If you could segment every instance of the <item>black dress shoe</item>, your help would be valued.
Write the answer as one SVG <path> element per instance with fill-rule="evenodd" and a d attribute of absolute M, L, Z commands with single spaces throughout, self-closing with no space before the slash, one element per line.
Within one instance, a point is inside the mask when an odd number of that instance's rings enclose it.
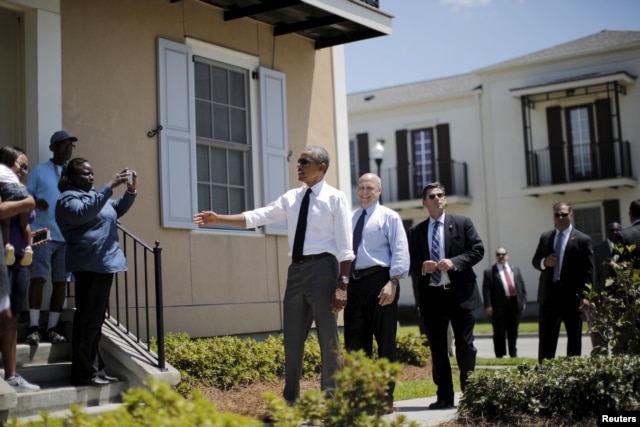
<path fill-rule="evenodd" d="M 434 410 L 449 409 L 454 407 L 453 403 L 443 400 L 437 400 L 437 401 L 429 405 L 429 410 Z"/>
<path fill-rule="evenodd" d="M 110 383 L 115 383 L 120 381 L 120 379 L 119 378 L 107 375 L 105 371 L 100 371 L 97 375 L 97 377 Z"/>
<path fill-rule="evenodd" d="M 85 380 L 84 385 L 98 387 L 102 387 L 107 386 L 111 383 L 110 382 L 95 375 L 89 379 Z"/>

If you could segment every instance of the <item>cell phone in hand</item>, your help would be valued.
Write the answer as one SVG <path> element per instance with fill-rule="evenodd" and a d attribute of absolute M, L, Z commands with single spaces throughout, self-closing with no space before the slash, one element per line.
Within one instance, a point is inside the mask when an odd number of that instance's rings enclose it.
<path fill-rule="evenodd" d="M 35 244 L 43 241 L 47 241 L 50 240 L 50 231 L 45 228 L 34 231 L 32 237 L 32 244 Z"/>
<path fill-rule="evenodd" d="M 133 183 L 133 173 L 131 171 L 127 171 L 127 181 L 129 185 L 132 185 Z"/>

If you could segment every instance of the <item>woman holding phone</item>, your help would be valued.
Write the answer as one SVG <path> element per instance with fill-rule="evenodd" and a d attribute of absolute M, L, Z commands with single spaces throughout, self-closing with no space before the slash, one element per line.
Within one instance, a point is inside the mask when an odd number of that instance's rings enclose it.
<path fill-rule="evenodd" d="M 88 160 L 83 158 L 74 158 L 69 161 L 63 171 L 58 185 L 61 194 L 56 204 L 55 212 L 56 220 L 67 243 L 66 262 L 67 270 L 75 275 L 76 310 L 73 321 L 71 383 L 75 385 L 105 386 L 120 381 L 116 378 L 106 374 L 104 361 L 99 350 L 102 326 L 104 321 L 114 274 L 118 272 L 127 270 L 126 260 L 120 247 L 117 228 L 117 220 L 128 211 L 133 204 L 137 194 L 137 175 L 135 171 L 125 169 L 121 172 L 114 174 L 98 191 L 94 187 L 94 172 Z M 119 199 L 111 199 L 114 189 L 126 183 L 126 190 Z"/>

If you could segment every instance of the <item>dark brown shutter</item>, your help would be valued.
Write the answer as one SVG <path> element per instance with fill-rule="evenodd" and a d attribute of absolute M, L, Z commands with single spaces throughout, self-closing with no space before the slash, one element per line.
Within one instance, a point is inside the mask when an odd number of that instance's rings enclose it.
<path fill-rule="evenodd" d="M 356 134 L 358 154 L 358 171 L 359 175 L 356 179 L 356 182 L 362 174 L 372 172 L 370 171 L 369 152 L 369 142 L 367 133 Z"/>
<path fill-rule="evenodd" d="M 450 141 L 450 133 L 448 124 L 440 124 L 436 126 L 437 148 L 438 181 L 444 186 L 448 194 L 458 194 L 456 190 L 453 186 L 453 168 L 451 156 Z"/>
<path fill-rule="evenodd" d="M 604 219 L 605 227 L 611 222 L 621 222 L 620 203 L 619 199 L 611 199 L 605 200 L 602 203 L 604 214 Z M 604 233 L 605 237 L 607 233 L 606 228 Z"/>
<path fill-rule="evenodd" d="M 564 142 L 562 136 L 562 130 L 561 107 L 557 106 L 547 108 L 546 112 L 547 118 L 548 139 L 549 143 L 549 155 L 552 183 L 561 183 L 566 182 L 565 165 Z M 544 165 L 544 162 L 539 160 L 539 164 Z"/>
<path fill-rule="evenodd" d="M 411 174 L 407 138 L 407 130 L 402 129 L 395 132 L 397 165 L 398 197 L 399 201 L 407 200 L 411 199 L 410 182 L 410 178 Z"/>
<path fill-rule="evenodd" d="M 615 160 L 613 134 L 611 107 L 610 98 L 600 99 L 595 101 L 596 120 L 597 128 L 597 138 L 600 166 L 601 178 L 610 178 L 615 176 Z"/>

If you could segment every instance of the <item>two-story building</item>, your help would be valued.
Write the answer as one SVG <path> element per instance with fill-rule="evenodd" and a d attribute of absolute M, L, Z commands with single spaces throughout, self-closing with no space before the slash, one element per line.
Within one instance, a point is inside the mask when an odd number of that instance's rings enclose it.
<path fill-rule="evenodd" d="M 475 269 L 481 285 L 481 272 L 495 262 L 494 252 L 501 245 L 509 249 L 511 262 L 522 268 L 531 303 L 536 301 L 538 276 L 531 263 L 540 233 L 553 227 L 552 204 L 562 200 L 570 202 L 574 209 L 575 227 L 590 235 L 595 243 L 604 239 L 606 223 L 616 221 L 629 226 L 627 211 L 630 201 L 640 198 L 636 176 L 640 157 L 640 91 L 636 85 L 640 72 L 640 31 L 603 31 L 598 33 L 458 76 L 349 94 L 348 99 L 352 187 L 361 173 L 380 170 L 383 186 L 382 199 L 386 205 L 398 210 L 408 226 L 426 218 L 426 211 L 421 207 L 420 192 L 425 183 L 437 180 L 447 186 L 448 212 L 471 216 L 485 244 L 486 257 Z M 412 304 L 412 294 L 405 292 L 403 302 Z M 537 314 L 532 305 L 526 314 Z"/>
<path fill-rule="evenodd" d="M 157 241 L 162 249 L 164 289 L 164 319 L 167 332 L 187 332 L 194 337 L 282 330 L 281 306 L 289 261 L 288 243 L 281 226 L 245 230 L 217 227 L 198 229 L 191 220 L 194 213 L 203 210 L 234 213 L 265 205 L 297 183 L 295 159 L 307 144 L 326 146 L 333 161 L 327 173 L 328 183 L 348 191 L 349 181 L 346 98 L 342 44 L 390 34 L 392 16 L 380 9 L 378 0 L 305 0 L 291 1 L 221 0 L 0 0 L 0 142 L 24 147 L 32 166 L 50 158 L 49 137 L 60 128 L 79 138 L 73 155 L 88 158 L 94 168 L 97 187 L 126 166 L 137 171 L 139 178 L 137 201 L 121 224 L 151 246 Z M 131 294 L 131 305 L 154 304 L 154 296 L 139 301 Z"/>

